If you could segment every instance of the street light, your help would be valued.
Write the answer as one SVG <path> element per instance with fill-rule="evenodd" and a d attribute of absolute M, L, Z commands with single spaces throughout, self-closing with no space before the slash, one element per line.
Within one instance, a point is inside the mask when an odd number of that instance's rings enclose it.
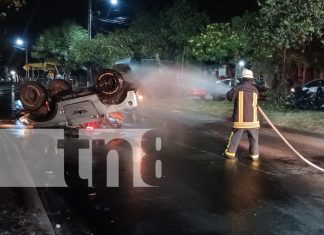
<path fill-rule="evenodd" d="M 92 0 L 88 0 L 88 35 L 91 40 L 92 36 L 92 23 L 93 17 L 92 4 Z M 118 0 L 110 0 L 111 5 L 116 6 L 118 4 Z"/>
<path fill-rule="evenodd" d="M 240 67 L 244 67 L 245 63 L 242 59 L 240 62 L 239 60 L 239 65 Z"/>
<path fill-rule="evenodd" d="M 29 80 L 29 74 L 28 57 L 28 49 L 27 40 L 25 40 L 25 41 L 20 38 L 17 38 L 15 44 L 16 42 L 16 48 L 23 50 L 25 50 L 25 63 L 27 67 L 26 74 L 26 78 L 28 82 Z"/>
<path fill-rule="evenodd" d="M 18 40 L 17 38 L 16 43 L 18 46 L 23 46 L 24 42 L 23 40 L 19 39 Z"/>

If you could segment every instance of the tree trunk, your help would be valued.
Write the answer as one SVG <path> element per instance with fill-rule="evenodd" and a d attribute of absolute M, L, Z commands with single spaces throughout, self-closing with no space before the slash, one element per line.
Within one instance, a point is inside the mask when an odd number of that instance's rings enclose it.
<path fill-rule="evenodd" d="M 307 66 L 306 63 L 304 63 L 303 68 L 302 82 L 302 86 L 304 86 L 305 85 L 306 75 Z"/>
<path fill-rule="evenodd" d="M 184 70 L 184 65 L 186 52 L 186 48 L 185 46 L 182 54 L 181 63 L 181 69 L 183 73 Z"/>
<path fill-rule="evenodd" d="M 287 55 L 287 48 L 284 48 L 283 51 L 283 60 L 282 71 L 279 83 L 278 89 L 277 89 L 279 93 L 279 94 L 284 95 L 286 95 L 287 90 L 286 87 L 287 82 L 286 75 L 286 71 Z"/>

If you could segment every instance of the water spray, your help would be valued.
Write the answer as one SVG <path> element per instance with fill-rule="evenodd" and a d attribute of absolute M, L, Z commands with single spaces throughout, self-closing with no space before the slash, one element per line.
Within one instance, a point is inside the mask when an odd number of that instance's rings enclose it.
<path fill-rule="evenodd" d="M 273 129 L 285 143 L 299 158 L 309 165 L 318 170 L 322 172 L 324 172 L 324 169 L 316 165 L 308 160 L 299 153 L 287 140 L 279 131 L 274 125 L 271 121 L 259 106 L 258 109 L 260 112 L 262 116 L 263 116 Z"/>

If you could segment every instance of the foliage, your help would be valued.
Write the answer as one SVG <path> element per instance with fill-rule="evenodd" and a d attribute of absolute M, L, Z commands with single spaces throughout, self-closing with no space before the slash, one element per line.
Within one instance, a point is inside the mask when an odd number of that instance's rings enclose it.
<path fill-rule="evenodd" d="M 172 7 L 165 10 L 161 12 L 160 17 L 161 26 L 159 32 L 159 34 L 164 42 L 166 47 L 166 51 L 171 59 L 177 58 L 179 59 L 182 55 L 184 48 L 188 46 L 188 38 L 192 37 L 201 31 L 203 25 L 205 25 L 208 21 L 207 16 L 203 13 L 199 13 L 196 7 L 192 4 L 185 0 L 178 0 Z"/>
<path fill-rule="evenodd" d="M 96 70 L 104 67 L 108 67 L 114 62 L 122 57 L 131 55 L 132 53 L 130 49 L 122 44 L 120 42 L 125 35 L 119 31 L 111 35 L 106 36 L 99 34 L 95 38 L 91 39 L 88 38 L 87 31 L 80 26 L 70 22 L 65 22 L 62 26 L 58 26 L 44 31 L 37 40 L 35 48 L 32 53 L 32 57 L 42 60 L 56 61 L 66 69 L 64 70 L 71 70 L 84 69 L 90 67 Z"/>
<path fill-rule="evenodd" d="M 199 36 L 193 37 L 190 41 L 192 52 L 199 60 L 221 59 L 227 56 L 236 57 L 240 55 L 251 56 L 255 58 L 266 58 L 275 53 L 277 49 L 288 48 L 298 49 L 303 48 L 315 38 L 321 38 L 323 34 L 324 20 L 324 4 L 322 0 L 264 0 L 258 13 L 249 13 L 239 17 L 234 17 L 230 23 L 224 23 L 208 25 L 205 31 Z"/>
<path fill-rule="evenodd" d="M 36 42 L 35 48 L 32 53 L 32 57 L 43 60 L 53 60 L 59 63 L 64 66 L 68 62 L 71 51 L 75 49 L 76 45 L 83 40 L 87 38 L 87 31 L 82 28 L 82 27 L 75 24 L 71 22 L 65 22 L 62 26 L 58 26 L 50 29 L 45 30 L 39 37 Z"/>
<path fill-rule="evenodd" d="M 208 20 L 206 15 L 204 13 L 200 13 L 192 4 L 185 0 L 178 0 L 170 7 L 155 13 L 146 13 L 137 15 L 137 19 L 133 22 L 129 28 L 124 30 L 119 30 L 109 35 L 113 37 L 120 39 L 119 43 L 133 51 L 133 53 L 138 53 L 144 56 L 151 57 L 157 54 L 166 59 L 180 59 L 183 55 L 184 51 L 187 46 L 187 39 L 192 36 L 200 32 L 201 27 Z"/>
<path fill-rule="evenodd" d="M 265 100 L 260 102 L 260 105 L 268 110 L 277 111 L 287 111 L 286 98 L 287 100 L 287 98 L 274 90 L 268 90 L 265 94 Z"/>
<path fill-rule="evenodd" d="M 151 56 L 155 53 L 161 53 L 161 47 L 159 46 L 160 38 L 158 34 L 158 27 L 159 21 L 155 15 L 150 13 L 138 15 L 136 20 L 132 23 L 128 29 L 117 30 L 108 35 L 115 43 L 118 47 L 127 48 L 132 51 L 133 54 L 137 53 L 141 55 L 147 56 Z M 152 51 L 156 51 L 153 54 Z"/>
<path fill-rule="evenodd" d="M 261 4 L 258 20 L 258 28 L 259 39 L 262 45 L 272 51 L 272 56 L 280 69 L 280 72 L 278 78 L 278 89 L 280 93 L 285 94 L 285 90 L 287 77 L 287 72 L 290 66 L 298 60 L 304 65 L 308 63 L 307 58 L 303 53 L 312 42 L 319 39 L 323 36 L 324 28 L 324 4 L 323 0 L 291 0 L 287 1 L 281 0 L 264 0 Z"/>
<path fill-rule="evenodd" d="M 238 34 L 240 34 L 241 40 L 244 40 L 246 48 L 244 49 L 245 51 L 244 58 L 256 61 L 268 61 L 271 56 L 272 52 L 272 48 L 266 47 L 260 39 L 260 29 L 262 29 L 262 24 L 260 24 L 260 18 L 258 12 L 254 12 L 252 13 L 246 13 L 243 15 L 232 18 L 231 23 L 232 30 Z"/>
<path fill-rule="evenodd" d="M 296 49 L 303 48 L 315 38 L 319 38 L 323 35 L 324 19 L 324 4 L 323 0 L 264 0 L 261 6 L 259 21 L 260 21 L 260 26 L 259 28 L 260 38 L 263 42 L 271 47 L 278 48 L 294 48 Z"/>
<path fill-rule="evenodd" d="M 205 31 L 198 36 L 194 37 L 189 40 L 191 47 L 191 52 L 199 61 L 214 60 L 221 60 L 226 58 L 235 59 L 242 57 L 247 61 L 256 60 L 254 61 L 266 60 L 271 53 L 270 49 L 263 46 L 259 39 L 257 25 L 258 17 L 258 13 L 245 13 L 244 15 L 233 17 L 230 23 L 217 23 L 208 25 Z"/>
<path fill-rule="evenodd" d="M 230 23 L 215 23 L 207 26 L 206 30 L 199 36 L 194 37 L 189 40 L 193 56 L 201 61 L 208 60 L 221 60 L 227 57 L 236 58 L 241 56 L 245 54 L 247 47 L 247 40 L 244 34 L 241 34 L 233 30 Z"/>
<path fill-rule="evenodd" d="M 252 61 L 254 65 L 267 63 L 272 65 L 278 72 L 272 75 L 277 78 L 279 92 L 285 93 L 287 71 L 296 63 L 305 65 L 313 63 L 318 63 L 320 56 L 314 62 L 313 55 L 309 56 L 315 48 L 310 48 L 317 41 L 323 40 L 324 26 L 324 0 L 262 0 L 259 11 L 252 13 L 247 13 L 242 16 L 232 18 L 230 23 L 209 24 L 203 33 L 190 39 L 191 51 L 195 58 L 201 61 L 206 61 L 210 60 L 214 61 L 221 60 L 226 58 L 235 59 L 242 56 L 245 60 Z"/>
<path fill-rule="evenodd" d="M 88 67 L 98 68 L 111 65 L 115 61 L 127 56 L 138 54 L 147 57 L 152 57 L 156 54 L 165 59 L 179 60 L 193 56 L 200 61 L 234 59 L 241 57 L 261 64 L 270 62 L 279 72 L 283 64 L 289 70 L 289 64 L 298 61 L 304 62 L 310 59 L 302 52 L 307 51 L 307 46 L 316 39 L 320 40 L 323 34 L 323 0 L 261 0 L 260 11 L 252 13 L 247 13 L 241 16 L 232 18 L 231 22 L 225 23 L 213 23 L 206 26 L 208 19 L 206 15 L 202 13 L 188 0 L 177 0 L 173 5 L 155 12 L 138 14 L 136 20 L 126 29 L 118 29 L 106 35 L 97 35 L 94 39 L 88 40 L 85 29 L 74 24 L 67 24 L 47 30 L 38 39 L 33 56 L 42 59 L 53 58 L 68 68 L 73 69 Z M 287 49 L 287 55 L 282 53 L 282 49 Z M 285 76 L 277 76 L 279 81 Z M 189 47 L 190 54 L 187 53 Z"/>
<path fill-rule="evenodd" d="M 2 18 L 6 17 L 7 13 L 7 12 L 9 9 L 13 9 L 17 11 L 21 9 L 21 8 L 27 4 L 26 0 L 0 0 L 0 17 Z"/>
<path fill-rule="evenodd" d="M 90 67 L 96 70 L 100 70 L 102 68 L 111 66 L 114 62 L 122 57 L 131 55 L 131 51 L 127 48 L 122 47 L 118 45 L 118 41 L 114 40 L 116 38 L 108 37 L 99 34 L 94 39 L 85 38 L 77 42 L 74 48 L 70 52 L 67 62 L 67 67 L 71 69 L 77 69 L 82 67 L 82 66 L 86 67 Z"/>
<path fill-rule="evenodd" d="M 33 57 L 44 60 L 49 59 L 57 61 L 67 69 L 72 70 L 91 67 L 94 70 L 110 66 L 116 61 L 124 57 L 131 56 L 135 54 L 139 54 L 147 57 L 151 57 L 158 53 L 161 58 L 172 59 L 178 59 L 182 56 L 187 44 L 187 39 L 193 35 L 198 33 L 202 23 L 207 20 L 206 14 L 197 12 L 199 11 L 185 0 L 178 0 L 174 5 L 159 12 L 142 14 L 138 15 L 136 20 L 126 29 L 118 29 L 106 35 L 98 35 L 92 39 L 88 38 L 85 30 L 81 27 L 70 22 L 63 25 L 46 30 L 40 36 L 37 41 L 35 49 L 32 54 Z"/>

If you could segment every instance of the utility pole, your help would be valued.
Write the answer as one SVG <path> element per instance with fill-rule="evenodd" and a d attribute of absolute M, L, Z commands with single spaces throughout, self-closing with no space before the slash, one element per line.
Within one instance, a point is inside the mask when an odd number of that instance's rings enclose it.
<path fill-rule="evenodd" d="M 88 36 L 91 41 L 92 38 L 92 0 L 88 0 Z M 88 69 L 89 84 L 90 83 L 94 82 L 92 81 L 92 73 L 91 64 Z M 87 85 L 88 87 L 88 83 L 87 81 Z"/>
<path fill-rule="evenodd" d="M 88 0 L 88 34 L 90 40 L 92 37 L 92 0 Z"/>
<path fill-rule="evenodd" d="M 29 66 L 28 62 L 29 64 L 28 55 L 29 51 L 28 49 L 27 38 L 26 36 L 26 41 L 25 56 L 25 63 L 27 67 L 26 74 L 26 80 L 29 81 L 30 81 Z"/>

